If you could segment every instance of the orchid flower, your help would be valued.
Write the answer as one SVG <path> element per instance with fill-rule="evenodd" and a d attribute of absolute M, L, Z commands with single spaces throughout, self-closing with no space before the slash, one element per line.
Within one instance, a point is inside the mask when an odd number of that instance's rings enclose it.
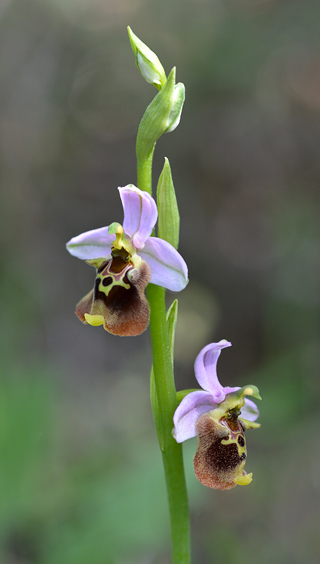
<path fill-rule="evenodd" d="M 198 435 L 198 446 L 194 461 L 195 474 L 201 483 L 212 488 L 223 489 L 230 489 L 237 485 L 248 485 L 252 479 L 252 474 L 246 474 L 244 467 L 246 459 L 246 444 L 244 434 L 245 430 L 260 427 L 259 423 L 253 423 L 259 417 L 259 412 L 254 402 L 246 398 L 247 394 L 261 400 L 259 392 L 255 386 L 235 387 L 223 387 L 218 380 L 216 369 L 217 362 L 222 349 L 231 346 L 230 342 L 223 340 L 217 343 L 212 343 L 203 348 L 197 357 L 195 363 L 195 376 L 203 391 L 193 391 L 185 395 L 174 414 L 174 437 L 178 443 Z"/>
<path fill-rule="evenodd" d="M 148 193 L 132 185 L 119 188 L 124 214 L 123 226 L 117 223 L 83 233 L 71 239 L 67 244 L 67 249 L 72 255 L 85 261 L 96 268 L 97 272 L 94 289 L 87 294 L 76 306 L 76 314 L 83 323 L 95 326 L 102 325 L 111 333 L 122 336 L 139 335 L 146 329 L 149 319 L 149 306 L 143 291 L 149 282 L 174 291 L 179 291 L 185 288 L 188 282 L 187 265 L 175 248 L 165 240 L 151 236 L 158 215 L 156 203 Z"/>

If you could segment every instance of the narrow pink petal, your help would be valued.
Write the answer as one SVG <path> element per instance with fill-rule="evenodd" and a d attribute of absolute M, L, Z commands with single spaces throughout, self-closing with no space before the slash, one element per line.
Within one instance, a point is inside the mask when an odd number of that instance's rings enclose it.
<path fill-rule="evenodd" d="M 239 386 L 233 387 L 232 387 L 227 386 L 223 388 L 224 394 L 226 395 L 233 392 L 237 391 L 241 388 Z"/>
<path fill-rule="evenodd" d="M 199 417 L 204 413 L 212 410 L 217 406 L 212 400 L 211 394 L 203 391 L 196 391 L 190 393 L 184 397 L 175 412 L 173 420 L 174 424 L 174 430 L 173 435 L 177 442 L 179 443 L 196 436 L 196 423 Z"/>
<path fill-rule="evenodd" d="M 128 185 L 124 187 L 119 187 L 120 195 L 124 211 L 124 218 L 123 225 L 124 231 L 132 240 L 134 246 L 138 249 L 142 249 L 146 240 L 150 237 L 158 216 L 156 203 L 148 192 L 143 191 L 132 185 Z"/>
<path fill-rule="evenodd" d="M 78 258 L 85 260 L 110 256 L 111 254 L 111 243 L 115 238 L 115 234 L 108 234 L 108 226 L 106 227 L 100 228 L 85 232 L 71 239 L 66 245 L 66 247 L 70 254 Z"/>
<path fill-rule="evenodd" d="M 224 388 L 220 383 L 217 376 L 216 365 L 217 367 L 217 361 L 223 348 L 231 346 L 231 343 L 225 340 L 222 340 L 217 343 L 212 343 L 203 348 L 195 360 L 195 375 L 197 380 L 201 387 L 212 395 L 216 403 L 219 403 L 225 399 L 226 392 Z M 227 388 L 230 390 L 234 388 Z"/>
<path fill-rule="evenodd" d="M 241 414 L 240 418 L 242 417 L 250 421 L 255 421 L 259 416 L 259 411 L 255 403 L 251 400 L 247 398 L 245 398 L 245 403 L 244 407 L 241 408 Z"/>
<path fill-rule="evenodd" d="M 150 237 L 146 242 L 143 250 L 139 252 L 139 256 L 148 263 L 151 270 L 151 277 L 150 282 L 157 285 L 161 286 L 173 291 L 180 291 L 184 289 L 188 282 L 188 271 L 187 266 L 183 258 L 173 246 L 164 240 L 156 237 Z"/>

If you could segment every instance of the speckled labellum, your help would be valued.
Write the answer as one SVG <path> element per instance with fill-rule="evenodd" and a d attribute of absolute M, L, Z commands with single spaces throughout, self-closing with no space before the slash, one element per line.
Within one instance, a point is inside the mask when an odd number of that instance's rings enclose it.
<path fill-rule="evenodd" d="M 96 267 L 97 272 L 94 289 L 79 302 L 76 307 L 76 314 L 83 323 L 96 326 L 103 325 L 106 330 L 114 335 L 129 336 L 139 335 L 147 328 L 149 320 L 149 307 L 148 302 L 144 294 L 144 290 L 150 279 L 150 267 L 142 260 L 137 268 L 132 263 L 128 254 L 120 251 L 117 255 L 114 251 L 112 258 L 107 261 L 103 258 L 85 261 Z"/>
<path fill-rule="evenodd" d="M 224 490 L 233 488 L 237 485 L 248 485 L 252 480 L 252 473 L 247 474 L 244 469 L 246 458 L 245 423 L 240 420 L 235 412 L 231 413 L 227 416 L 219 421 L 215 419 L 214 411 L 200 415 L 196 425 L 198 440 L 198 446 L 196 454 L 194 458 L 194 468 L 197 479 L 204 485 L 212 488 Z"/>

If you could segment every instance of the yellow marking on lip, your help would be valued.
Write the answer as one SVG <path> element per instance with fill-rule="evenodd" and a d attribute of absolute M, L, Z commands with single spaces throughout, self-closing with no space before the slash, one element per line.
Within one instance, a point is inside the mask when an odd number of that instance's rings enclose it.
<path fill-rule="evenodd" d="M 93 315 L 86 313 L 84 315 L 86 322 L 92 326 L 99 326 L 104 324 L 104 319 L 102 315 Z"/>
<path fill-rule="evenodd" d="M 109 294 L 112 289 L 116 286 L 122 287 L 128 290 L 129 290 L 131 286 L 130 285 L 129 283 L 124 282 L 123 278 L 128 271 L 128 269 L 126 269 L 124 273 L 120 279 L 115 279 L 114 275 L 110 272 L 108 272 L 106 276 L 103 276 L 98 288 L 100 292 L 105 294 L 107 298 Z M 112 281 L 108 286 L 104 286 L 103 284 L 103 280 L 109 277 L 113 280 Z"/>
<path fill-rule="evenodd" d="M 248 473 L 250 474 L 241 475 L 235 478 L 234 477 L 234 482 L 239 485 L 247 485 L 251 483 L 252 481 L 252 473 Z"/>

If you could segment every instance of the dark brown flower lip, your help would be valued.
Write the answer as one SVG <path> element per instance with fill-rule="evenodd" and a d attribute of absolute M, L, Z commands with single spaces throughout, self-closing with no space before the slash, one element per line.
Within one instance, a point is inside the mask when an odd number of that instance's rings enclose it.
<path fill-rule="evenodd" d="M 243 429 L 239 421 L 232 420 L 231 427 L 227 419 L 218 422 L 207 413 L 203 413 L 199 418 L 196 425 L 198 437 L 198 447 L 194 459 L 194 468 L 197 479 L 204 485 L 216 489 L 230 489 L 239 484 L 251 483 L 251 474 L 247 475 L 244 470 L 246 458 L 246 444 Z"/>
<path fill-rule="evenodd" d="M 140 334 L 147 328 L 149 320 L 149 304 L 143 292 L 150 279 L 150 267 L 142 260 L 139 267 L 135 267 L 120 255 L 116 255 L 108 261 L 102 260 L 100 266 L 96 260 L 97 274 L 93 291 L 86 295 L 77 305 L 76 314 L 83 323 L 94 325 L 103 325 L 106 331 L 116 335 L 125 336 L 135 336 Z"/>

